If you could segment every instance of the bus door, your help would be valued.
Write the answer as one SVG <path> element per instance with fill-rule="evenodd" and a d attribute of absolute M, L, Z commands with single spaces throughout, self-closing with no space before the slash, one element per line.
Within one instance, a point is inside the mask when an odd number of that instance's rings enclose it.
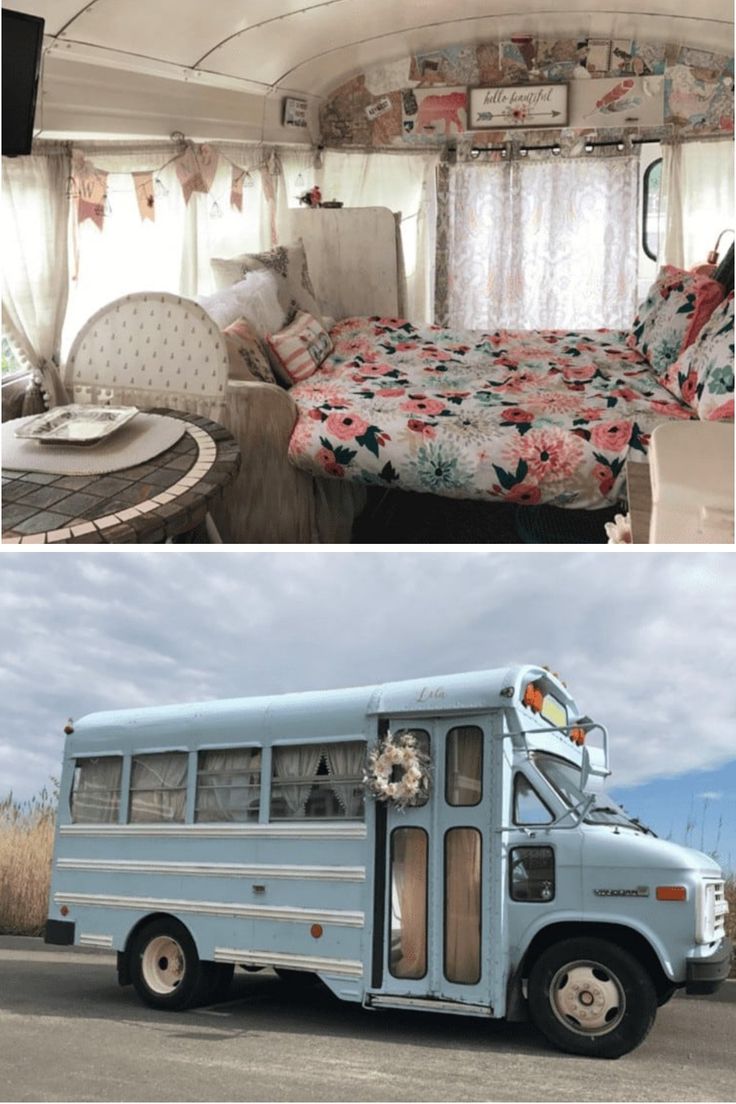
<path fill-rule="evenodd" d="M 414 724 L 405 720 L 390 723 L 393 736 L 410 729 L 420 748 L 428 750 L 431 767 L 431 791 L 426 804 L 398 809 L 390 803 L 377 802 L 376 863 L 383 863 L 383 877 L 377 877 L 374 922 L 373 992 L 400 998 L 430 999 L 488 1007 L 490 988 L 490 731 L 485 719 L 422 719 Z"/>

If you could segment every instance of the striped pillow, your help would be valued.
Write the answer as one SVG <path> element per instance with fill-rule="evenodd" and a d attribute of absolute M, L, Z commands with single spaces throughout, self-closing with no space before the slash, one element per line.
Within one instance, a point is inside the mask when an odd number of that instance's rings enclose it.
<path fill-rule="evenodd" d="M 333 349 L 333 345 L 328 333 L 314 317 L 306 312 L 298 311 L 292 322 L 279 332 L 268 336 L 268 344 L 290 383 L 300 382 L 312 375 Z"/>

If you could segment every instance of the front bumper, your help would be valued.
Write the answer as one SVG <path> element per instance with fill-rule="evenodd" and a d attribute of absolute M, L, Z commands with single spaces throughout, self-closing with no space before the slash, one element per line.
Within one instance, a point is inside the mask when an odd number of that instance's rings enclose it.
<path fill-rule="evenodd" d="M 686 965 L 686 993 L 693 995 L 706 995 L 716 992 L 724 980 L 729 976 L 733 951 L 733 946 L 730 938 L 724 937 L 713 953 L 708 957 L 696 959 L 688 959 Z"/>

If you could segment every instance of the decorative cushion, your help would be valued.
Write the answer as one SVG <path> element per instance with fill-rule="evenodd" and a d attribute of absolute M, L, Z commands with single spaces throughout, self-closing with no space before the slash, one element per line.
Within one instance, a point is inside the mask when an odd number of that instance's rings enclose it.
<path fill-rule="evenodd" d="M 278 297 L 278 285 L 273 274 L 265 270 L 248 273 L 244 279 L 209 296 L 200 297 L 199 302 L 222 330 L 242 317 L 249 322 L 259 337 L 265 339 L 266 335 L 282 329 L 289 319 L 289 312 L 283 309 Z"/>
<path fill-rule="evenodd" d="M 667 389 L 695 409 L 700 420 L 713 420 L 732 419 L 734 415 L 734 294 L 732 291 L 727 299 L 717 307 L 695 341 L 671 367 L 664 382 Z"/>
<path fill-rule="evenodd" d="M 294 320 L 280 332 L 269 337 L 268 341 L 273 354 L 277 357 L 283 373 L 288 379 L 288 385 L 306 379 L 312 375 L 333 349 L 333 345 L 330 336 L 317 319 L 304 312 L 298 312 Z"/>
<path fill-rule="evenodd" d="M 265 270 L 274 276 L 279 301 L 286 315 L 292 314 L 296 309 L 310 314 L 322 324 L 322 317 L 310 278 L 303 244 L 300 240 L 297 244 L 277 247 L 270 251 L 256 254 L 244 254 L 228 259 L 213 259 L 211 263 L 218 288 L 222 289 L 244 279 L 247 274 Z"/>
<path fill-rule="evenodd" d="M 659 377 L 664 377 L 668 369 L 692 343 L 724 295 L 724 288 L 708 276 L 684 271 L 670 266 L 664 266 L 641 306 L 634 321 L 632 332 L 627 339 L 628 346 L 639 350 L 647 359 Z"/>
<path fill-rule="evenodd" d="M 229 378 L 241 380 L 257 379 L 274 385 L 277 381 L 272 370 L 267 351 L 251 324 L 246 319 L 242 318 L 234 322 L 223 331 L 228 351 L 230 366 Z"/>

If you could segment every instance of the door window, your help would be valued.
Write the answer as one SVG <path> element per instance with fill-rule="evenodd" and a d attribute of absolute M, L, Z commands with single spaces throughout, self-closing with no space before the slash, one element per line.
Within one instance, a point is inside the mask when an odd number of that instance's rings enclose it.
<path fill-rule="evenodd" d="M 446 800 L 450 806 L 475 806 L 481 801 L 482 789 L 483 736 L 481 729 L 475 726 L 464 726 L 451 729 L 447 736 L 446 753 Z"/>
<path fill-rule="evenodd" d="M 416 979 L 423 978 L 427 970 L 427 877 L 428 839 L 426 831 L 419 828 L 400 828 L 394 830 L 391 837 L 391 918 L 389 968 L 395 978 Z"/>
<path fill-rule="evenodd" d="M 448 981 L 466 984 L 475 984 L 480 980 L 481 916 L 481 833 L 475 828 L 460 827 L 451 829 L 445 834 L 445 918 L 444 973 Z"/>

